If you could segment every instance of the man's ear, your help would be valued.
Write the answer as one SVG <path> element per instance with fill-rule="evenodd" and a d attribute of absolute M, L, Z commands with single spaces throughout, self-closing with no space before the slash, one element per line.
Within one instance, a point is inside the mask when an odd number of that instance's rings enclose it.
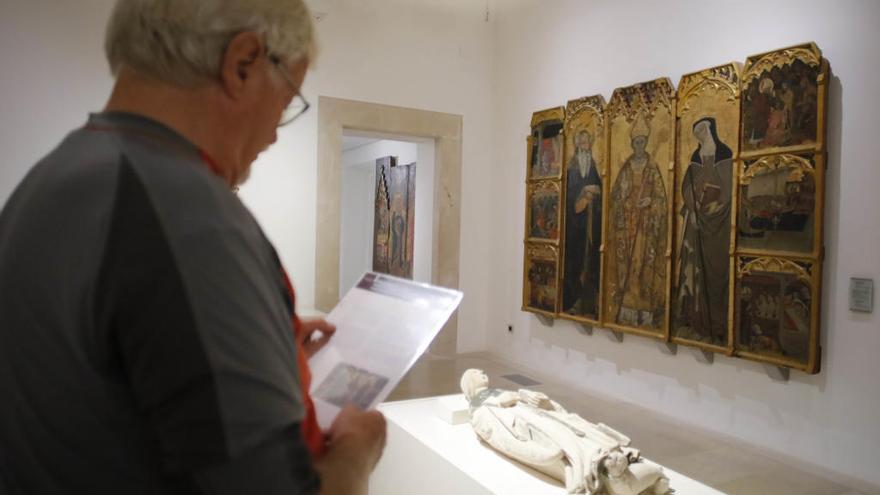
<path fill-rule="evenodd" d="M 263 45 L 260 35 L 254 32 L 247 31 L 237 34 L 228 44 L 221 61 L 220 74 L 221 84 L 225 93 L 233 99 L 238 99 L 244 91 L 246 83 L 253 74 L 260 56 L 263 50 Z"/>

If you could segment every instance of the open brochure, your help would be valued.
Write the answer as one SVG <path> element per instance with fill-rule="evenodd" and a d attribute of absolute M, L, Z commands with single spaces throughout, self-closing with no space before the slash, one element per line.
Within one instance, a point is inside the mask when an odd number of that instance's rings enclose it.
<path fill-rule="evenodd" d="M 315 404 L 319 425 L 327 429 L 343 406 L 350 403 L 364 410 L 373 408 L 385 399 L 425 350 L 443 327 L 462 299 L 462 292 L 375 273 L 367 272 L 326 317 L 338 330 L 324 347 L 308 361 L 312 372 L 311 394 Z"/>

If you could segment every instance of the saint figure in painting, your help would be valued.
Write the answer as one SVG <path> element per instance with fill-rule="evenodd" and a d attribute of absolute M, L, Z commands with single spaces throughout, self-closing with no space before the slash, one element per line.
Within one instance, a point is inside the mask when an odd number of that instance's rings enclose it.
<path fill-rule="evenodd" d="M 646 151 L 650 130 L 643 116 L 639 114 L 632 128 L 631 135 L 632 154 L 626 159 L 612 189 L 610 218 L 612 229 L 616 273 L 610 274 L 615 287 L 612 293 L 613 321 L 619 324 L 652 328 L 660 328 L 663 323 L 666 270 L 665 256 L 667 235 L 667 197 L 662 176 L 656 163 Z"/>
<path fill-rule="evenodd" d="M 728 312 L 730 224 L 733 170 L 733 154 L 731 149 L 718 138 L 715 118 L 706 117 L 695 122 L 692 129 L 698 145 L 692 155 L 681 186 L 683 204 L 680 213 L 683 227 L 679 245 L 677 297 L 675 303 L 675 328 L 679 330 L 686 328 L 704 340 L 716 343 L 726 342 Z"/>
<path fill-rule="evenodd" d="M 406 226 L 405 209 L 402 194 L 397 193 L 392 201 L 391 224 L 391 259 L 389 266 L 405 272 L 407 267 L 405 256 Z"/>
<path fill-rule="evenodd" d="M 558 122 L 553 123 L 545 123 L 534 129 L 532 135 L 533 141 L 531 153 L 531 171 L 530 178 L 539 178 L 554 177 L 559 174 L 561 163 L 561 154 L 562 124 Z"/>
<path fill-rule="evenodd" d="M 564 280 L 563 305 L 565 311 L 571 314 L 596 316 L 599 285 L 602 205 L 601 177 L 592 153 L 592 138 L 587 130 L 579 130 L 574 138 L 575 151 L 567 166 L 565 242 L 566 250 Z"/>

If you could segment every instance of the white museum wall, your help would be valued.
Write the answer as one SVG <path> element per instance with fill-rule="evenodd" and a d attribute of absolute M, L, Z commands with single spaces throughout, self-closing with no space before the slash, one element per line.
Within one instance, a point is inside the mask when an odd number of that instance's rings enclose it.
<path fill-rule="evenodd" d="M 343 166 L 341 178 L 340 243 L 339 276 L 339 293 L 344 294 L 357 283 L 361 274 L 372 266 L 372 242 L 374 209 L 363 207 L 373 202 L 374 194 L 372 188 L 364 186 L 375 180 L 375 171 L 368 166 Z M 345 161 L 346 152 L 342 152 Z"/>
<path fill-rule="evenodd" d="M 416 185 L 414 239 L 413 279 L 420 282 L 430 283 L 432 279 L 433 254 L 434 200 L 435 185 L 434 181 L 435 173 L 435 142 L 431 140 L 416 142 Z"/>
<path fill-rule="evenodd" d="M 347 292 L 360 278 L 364 272 L 372 269 L 372 257 L 375 189 L 375 161 L 379 158 L 390 156 L 398 157 L 398 165 L 416 163 L 416 177 L 413 264 L 413 280 L 427 283 L 431 282 L 434 167 L 434 144 L 432 140 L 421 142 L 408 142 L 386 139 L 342 152 L 342 181 L 340 235 L 340 294 Z"/>
<path fill-rule="evenodd" d="M 652 411 L 880 486 L 877 460 L 880 456 L 880 320 L 877 296 L 872 316 L 848 311 L 847 289 L 850 276 L 880 278 L 880 193 L 880 170 L 876 150 L 880 101 L 875 93 L 880 75 L 880 1 L 745 1 L 730 3 L 683 0 L 668 2 L 563 1 L 549 2 L 509 0 L 497 3 L 492 71 L 493 156 L 491 202 L 492 247 L 489 275 L 492 285 L 486 341 L 492 353 L 568 381 L 574 387 L 638 404 Z M 698 351 L 679 346 L 678 355 L 666 355 L 655 341 L 628 335 L 618 344 L 597 328 L 592 336 L 581 335 L 574 324 L 558 320 L 549 328 L 532 315 L 521 311 L 525 158 L 525 140 L 532 111 L 565 104 L 568 99 L 600 93 L 610 100 L 613 88 L 668 75 L 676 86 L 682 74 L 806 41 L 815 41 L 830 61 L 834 77 L 830 84 L 828 126 L 829 170 L 827 178 L 825 283 L 822 300 L 822 373 L 812 376 L 793 371 L 789 382 L 773 381 L 760 364 L 719 356 L 710 365 L 697 361 Z"/>
<path fill-rule="evenodd" d="M 87 2 L 62 2 L 49 0 L 23 1 L 4 1 L 0 2 L 0 64 L 3 68 L 0 78 L 0 147 L 4 155 L 0 168 L 0 208 L 4 204 L 15 187 L 35 163 L 58 145 L 69 132 L 85 123 L 89 112 L 99 110 L 106 102 L 113 82 L 103 55 L 104 27 L 112 4 L 111 0 L 91 0 Z"/>
<path fill-rule="evenodd" d="M 468 0 L 308 0 L 313 10 L 326 14 L 317 26 L 320 56 L 307 78 L 303 93 L 315 105 L 321 95 L 463 115 L 463 148 L 460 288 L 467 296 L 459 310 L 458 350 L 482 350 L 488 293 L 485 271 L 488 261 L 490 158 L 490 87 L 491 23 L 485 22 L 485 3 Z M 63 139 L 68 132 L 84 123 L 88 112 L 100 110 L 113 87 L 102 49 L 104 29 L 113 1 L 61 2 L 54 0 L 0 1 L 0 62 L 4 68 L 0 88 L 0 147 L 6 156 L 0 170 L 0 205 L 5 204 L 9 195 L 30 167 Z M 307 313 L 314 307 L 316 194 L 317 109 L 313 109 L 296 122 L 279 130 L 277 143 L 258 158 L 250 181 L 241 189 L 241 195 L 277 248 L 297 290 L 298 308 Z"/>

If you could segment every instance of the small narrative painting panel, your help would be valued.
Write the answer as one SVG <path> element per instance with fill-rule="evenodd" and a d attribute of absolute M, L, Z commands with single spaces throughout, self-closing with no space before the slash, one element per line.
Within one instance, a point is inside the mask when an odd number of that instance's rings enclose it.
<path fill-rule="evenodd" d="M 527 214 L 528 222 L 528 240 L 535 240 L 558 241 L 560 232 L 560 220 L 561 186 L 560 182 L 547 180 L 530 184 L 528 188 Z"/>
<path fill-rule="evenodd" d="M 565 135 L 564 221 L 562 277 L 562 302 L 560 316 L 590 323 L 598 323 L 599 315 L 602 230 L 602 208 L 604 195 L 603 178 L 606 162 L 605 156 L 607 149 L 604 115 L 605 100 L 600 94 L 569 101 L 566 108 Z"/>
<path fill-rule="evenodd" d="M 525 248 L 524 279 L 523 294 L 523 310 L 555 317 L 558 306 L 558 269 L 559 251 L 558 247 L 547 244 L 527 244 Z"/>
<path fill-rule="evenodd" d="M 673 176 L 669 166 L 674 162 L 675 98 L 671 82 L 664 78 L 615 90 L 606 109 L 606 117 L 609 126 L 608 161 L 608 182 L 611 186 L 605 201 L 604 255 L 603 262 L 603 321 L 608 327 L 663 338 L 667 333 L 667 312 L 672 203 L 671 192 Z"/>
<path fill-rule="evenodd" d="M 415 184 L 416 164 L 398 165 L 396 157 L 386 157 L 376 160 L 376 186 L 374 224 L 373 271 L 411 279 L 413 270 L 413 263 L 415 207 Z"/>
<path fill-rule="evenodd" d="M 748 57 L 743 75 L 742 130 L 742 148 L 744 157 L 774 151 L 805 149 L 821 149 L 824 138 L 824 107 L 828 66 L 817 46 L 811 43 Z"/>
<path fill-rule="evenodd" d="M 800 369 L 813 373 L 818 372 L 818 276 L 817 267 L 813 262 L 761 257 L 738 257 L 737 262 L 737 276 L 735 288 L 736 315 L 735 322 L 735 347 L 738 355 L 752 359 Z"/>
<path fill-rule="evenodd" d="M 673 265 L 670 333 L 676 342 L 703 344 L 717 351 L 724 351 L 731 347 L 729 335 L 729 299 L 731 255 L 731 233 L 733 225 L 735 165 L 734 160 L 738 153 L 739 120 L 739 67 L 733 63 L 682 76 L 679 84 L 677 103 L 677 147 L 675 191 L 675 237 Z"/>
<path fill-rule="evenodd" d="M 817 257 L 821 247 L 821 218 L 823 155 L 806 154 L 802 155 L 782 154 L 744 160 L 739 181 L 739 193 L 737 235 L 737 252 L 774 253 L 791 253 L 795 255 Z"/>
<path fill-rule="evenodd" d="M 533 114 L 531 125 L 531 134 L 529 140 L 529 164 L 527 177 L 531 180 L 545 179 L 552 178 L 557 179 L 561 177 L 563 156 L 563 130 L 564 110 L 562 106 L 537 112 Z"/>

